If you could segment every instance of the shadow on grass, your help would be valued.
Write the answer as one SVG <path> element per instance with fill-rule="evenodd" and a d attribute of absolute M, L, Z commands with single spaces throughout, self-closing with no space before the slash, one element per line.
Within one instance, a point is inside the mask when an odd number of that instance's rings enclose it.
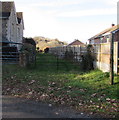
<path fill-rule="evenodd" d="M 79 66 L 77 66 L 72 62 L 61 59 L 58 58 L 49 54 L 40 54 L 37 56 L 36 69 L 37 70 L 39 70 L 39 72 L 44 72 L 42 71 L 47 72 L 69 72 L 70 71 L 79 72 L 80 70 Z"/>

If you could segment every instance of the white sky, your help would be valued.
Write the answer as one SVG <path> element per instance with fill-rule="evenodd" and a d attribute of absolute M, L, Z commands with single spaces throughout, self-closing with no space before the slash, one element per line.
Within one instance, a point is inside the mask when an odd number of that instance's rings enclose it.
<path fill-rule="evenodd" d="M 69 43 L 73 41 L 75 40 L 73 39 L 78 39 L 85 43 L 91 37 L 105 29 L 112 26 L 111 25 L 112 23 L 117 24 L 117 4 L 118 0 L 13 0 L 15 1 L 16 11 L 19 12 L 23 12 L 24 18 L 24 23 L 25 27 L 24 34 L 25 37 L 29 37 L 42 36 L 50 38 L 57 38 L 61 41 L 65 41 Z M 9 1 L 7 0 L 1 0 L 4 1 Z"/>

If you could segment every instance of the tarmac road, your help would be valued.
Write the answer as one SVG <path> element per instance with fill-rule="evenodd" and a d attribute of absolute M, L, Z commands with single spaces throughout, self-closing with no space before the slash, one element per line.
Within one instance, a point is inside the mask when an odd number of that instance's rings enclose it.
<path fill-rule="evenodd" d="M 66 107 L 58 107 L 53 105 L 40 102 L 26 99 L 22 98 L 19 98 L 11 96 L 2 96 L 2 118 L 89 118 L 89 116 L 87 115 L 82 114 L 84 113 L 80 113 L 70 108 Z"/>

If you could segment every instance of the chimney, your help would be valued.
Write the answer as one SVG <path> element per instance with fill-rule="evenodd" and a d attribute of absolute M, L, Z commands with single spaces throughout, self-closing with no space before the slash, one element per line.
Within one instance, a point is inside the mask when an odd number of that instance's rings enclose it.
<path fill-rule="evenodd" d="M 116 25 L 114 24 L 112 24 L 112 27 Z"/>

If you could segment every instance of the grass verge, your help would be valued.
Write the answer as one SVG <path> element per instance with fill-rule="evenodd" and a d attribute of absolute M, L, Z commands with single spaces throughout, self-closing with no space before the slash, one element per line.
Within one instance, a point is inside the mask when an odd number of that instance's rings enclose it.
<path fill-rule="evenodd" d="M 110 86 L 109 73 L 104 73 L 99 70 L 95 70 L 87 72 L 84 72 L 80 71 L 80 67 L 64 60 L 57 59 L 57 58 L 51 55 L 47 54 L 40 54 L 38 55 L 37 56 L 37 60 L 36 67 L 32 69 L 22 68 L 17 65 L 4 65 L 3 68 L 3 94 L 8 95 L 12 95 L 20 97 L 24 97 L 28 99 L 33 99 L 50 103 L 50 104 L 65 105 L 70 106 L 77 109 L 78 110 L 84 112 L 88 112 L 88 114 L 92 114 L 101 117 L 114 117 L 118 116 L 118 96 L 119 87 L 118 85 L 119 80 L 119 76 L 115 76 L 114 81 L 118 84 L 111 85 Z"/>

